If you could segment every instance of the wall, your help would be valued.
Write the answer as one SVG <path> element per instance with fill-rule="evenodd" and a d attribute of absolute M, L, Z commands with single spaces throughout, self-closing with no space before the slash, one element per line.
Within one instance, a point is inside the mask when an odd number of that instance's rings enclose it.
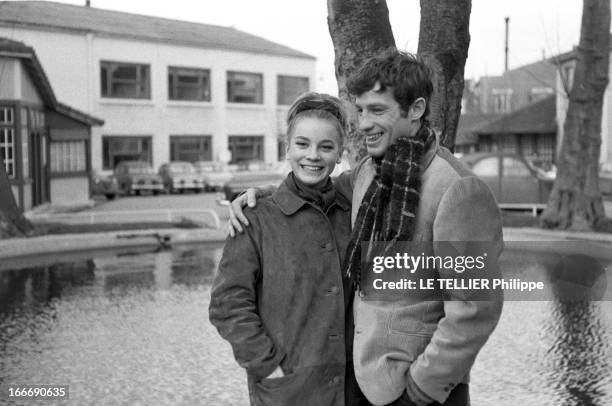
<path fill-rule="evenodd" d="M 51 202 L 54 204 L 84 202 L 89 200 L 89 182 L 87 176 L 80 176 L 82 177 L 66 178 L 51 178 L 50 182 L 51 192 Z"/>
<path fill-rule="evenodd" d="M 60 32 L 46 32 L 29 29 L 0 27 L 0 35 L 24 42 L 35 49 L 59 100 L 72 106 L 105 120 L 105 126 L 92 128 L 91 156 L 93 170 L 102 169 L 102 135 L 148 135 L 153 137 L 153 165 L 157 167 L 169 160 L 169 135 L 212 135 L 213 159 L 217 159 L 219 152 L 227 150 L 227 135 L 265 135 L 265 161 L 273 162 L 277 161 L 277 137 L 284 130 L 278 126 L 284 119 L 285 109 L 277 107 L 276 75 L 309 76 L 310 89 L 314 89 L 316 82 L 315 60 L 221 50 L 205 49 L 135 40 L 99 37 L 93 34 L 71 34 Z M 142 63 L 151 65 L 151 100 L 101 98 L 100 85 L 100 60 Z M 211 102 L 168 101 L 167 66 L 177 66 L 206 68 L 211 70 Z M 263 104 L 257 105 L 227 103 L 226 74 L 227 70 L 263 73 Z"/>
<path fill-rule="evenodd" d="M 0 57 L 0 72 L 3 72 L 0 76 L 0 99 L 18 99 L 20 90 L 20 79 L 16 72 L 19 72 L 19 62 L 14 59 Z"/>
<path fill-rule="evenodd" d="M 21 83 L 21 100 L 26 103 L 36 104 L 34 105 L 42 106 L 43 102 L 35 85 L 32 81 L 27 71 L 23 65 L 23 63 L 20 63 Z"/>

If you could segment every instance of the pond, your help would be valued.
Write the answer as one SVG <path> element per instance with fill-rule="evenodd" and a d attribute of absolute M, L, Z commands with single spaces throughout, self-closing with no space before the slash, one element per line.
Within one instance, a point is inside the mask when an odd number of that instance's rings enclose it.
<path fill-rule="evenodd" d="M 222 341 L 208 319 L 210 285 L 222 251 L 220 245 L 192 245 L 156 252 L 135 251 L 90 253 L 0 264 L 0 386 L 11 384 L 42 384 L 69 385 L 70 400 L 57 404 L 204 405 L 248 405 L 245 374 L 234 361 L 229 345 Z M 506 301 L 500 323 L 479 356 L 473 369 L 471 387 L 472 405 L 612 405 L 612 301 L 564 302 L 552 301 Z M 502 258 L 504 264 L 519 264 L 525 259 L 525 252 L 506 250 Z M 503 274 L 523 272 L 519 265 Z"/>

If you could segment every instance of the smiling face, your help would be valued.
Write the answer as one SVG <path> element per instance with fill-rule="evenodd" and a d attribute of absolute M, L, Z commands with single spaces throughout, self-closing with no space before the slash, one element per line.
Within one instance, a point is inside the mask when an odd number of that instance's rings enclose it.
<path fill-rule="evenodd" d="M 356 97 L 355 102 L 358 111 L 359 129 L 365 136 L 366 145 L 368 154 L 374 157 L 382 157 L 385 153 L 390 145 L 392 145 L 398 137 L 403 136 L 411 137 L 417 132 L 420 126 L 420 119 L 415 120 L 415 113 L 412 106 L 408 112 L 404 112 L 399 104 L 394 97 L 392 88 L 387 87 L 384 92 L 380 92 L 380 85 L 377 83 L 372 89 Z"/>
<path fill-rule="evenodd" d="M 290 136 L 287 157 L 295 176 L 304 184 L 315 187 L 324 185 L 327 181 L 341 155 L 341 137 L 335 125 L 326 119 L 311 117 L 305 117 L 298 120 Z"/>

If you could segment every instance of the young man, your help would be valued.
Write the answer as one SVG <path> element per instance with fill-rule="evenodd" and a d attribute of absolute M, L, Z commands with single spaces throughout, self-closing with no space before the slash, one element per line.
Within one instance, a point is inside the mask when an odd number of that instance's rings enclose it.
<path fill-rule="evenodd" d="M 351 173 L 341 175 L 338 180 L 339 187 L 352 191 L 352 238 L 345 261 L 345 272 L 359 293 L 353 297 L 354 328 L 353 357 L 356 378 L 360 389 L 373 405 L 469 405 L 468 381 L 470 370 L 478 353 L 495 327 L 501 313 L 502 301 L 484 301 L 425 299 L 408 291 L 401 300 L 370 300 L 361 287 L 361 243 L 376 241 L 418 241 L 435 253 L 434 242 L 445 241 L 465 242 L 482 241 L 493 244 L 492 263 L 496 261 L 503 248 L 501 217 L 493 195 L 486 185 L 438 143 L 438 139 L 426 120 L 433 87 L 427 67 L 413 56 L 392 50 L 370 59 L 349 78 L 347 88 L 355 98 L 360 131 L 364 133 L 368 154 Z M 254 196 L 248 196 L 232 205 L 240 219 L 239 207 Z M 233 223 L 236 227 L 236 217 L 232 214 Z"/>

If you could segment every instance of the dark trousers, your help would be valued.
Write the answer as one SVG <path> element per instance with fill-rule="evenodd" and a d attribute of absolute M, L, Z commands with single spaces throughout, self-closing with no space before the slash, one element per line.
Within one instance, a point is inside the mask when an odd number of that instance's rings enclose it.
<path fill-rule="evenodd" d="M 470 406 L 469 395 L 469 386 L 466 384 L 459 384 L 452 390 L 447 399 L 443 404 L 436 402 L 432 403 L 431 406 Z M 415 405 L 409 398 L 405 390 L 401 397 L 387 406 L 413 406 Z"/>
<path fill-rule="evenodd" d="M 346 368 L 345 387 L 345 406 L 371 406 L 371 405 L 361 391 L 356 380 L 354 372 L 353 363 L 348 361 Z"/>

